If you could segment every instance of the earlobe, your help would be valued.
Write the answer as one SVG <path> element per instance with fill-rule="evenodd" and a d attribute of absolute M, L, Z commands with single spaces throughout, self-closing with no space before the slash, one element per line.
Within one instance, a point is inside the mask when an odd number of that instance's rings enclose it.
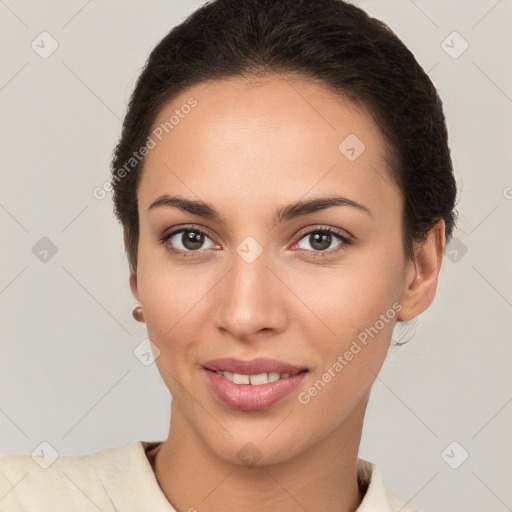
<path fill-rule="evenodd" d="M 439 220 L 436 224 L 429 232 L 424 242 L 419 242 L 414 245 L 414 258 L 407 263 L 407 269 L 401 301 L 402 309 L 398 316 L 398 320 L 407 321 L 414 318 L 423 312 L 430 306 L 434 299 L 443 256 L 446 242 L 445 237 L 445 224 L 443 220 Z"/>
<path fill-rule="evenodd" d="M 138 293 L 137 280 L 137 274 L 133 273 L 130 273 L 129 281 L 132 292 L 137 301 L 137 303 L 134 307 L 132 311 L 132 315 L 134 319 L 140 322 L 145 322 L 144 314 L 143 309 L 139 301 Z"/>

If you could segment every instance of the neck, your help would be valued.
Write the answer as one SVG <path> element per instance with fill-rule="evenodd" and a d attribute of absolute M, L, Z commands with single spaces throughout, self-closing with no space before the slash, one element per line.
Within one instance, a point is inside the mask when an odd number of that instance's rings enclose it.
<path fill-rule="evenodd" d="M 216 456 L 194 431 L 174 400 L 171 412 L 171 422 L 168 439 L 161 444 L 150 459 L 161 488 L 170 503 L 179 511 L 207 510 L 211 512 L 260 511 L 264 509 L 291 512 L 310 510 L 321 510 L 325 512 L 355 512 L 362 500 L 364 491 L 359 488 L 357 477 L 357 457 L 367 399 L 356 406 L 349 417 L 336 429 L 327 436 L 290 459 L 275 464 L 247 466 L 228 462 Z"/>

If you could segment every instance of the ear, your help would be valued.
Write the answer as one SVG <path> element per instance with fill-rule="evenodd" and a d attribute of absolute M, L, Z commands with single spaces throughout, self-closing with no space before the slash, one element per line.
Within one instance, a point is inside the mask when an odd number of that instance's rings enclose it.
<path fill-rule="evenodd" d="M 130 270 L 129 283 L 132 293 L 136 300 L 139 301 L 137 281 L 137 275 L 133 268 L 131 260 L 129 256 L 130 252 L 129 251 L 129 244 L 128 229 L 125 225 L 123 228 L 123 237 L 125 249 L 128 255 L 129 259 L 129 266 Z"/>
<path fill-rule="evenodd" d="M 445 225 L 444 220 L 440 220 L 430 230 L 424 242 L 419 242 L 414 244 L 414 257 L 406 263 L 406 269 L 404 287 L 400 303 L 403 307 L 397 317 L 398 320 L 405 321 L 411 320 L 426 310 L 431 304 L 435 296 L 436 289 L 443 256 L 446 243 L 445 232 Z"/>
<path fill-rule="evenodd" d="M 138 290 L 137 281 L 137 274 L 133 273 L 130 272 L 129 281 L 130 288 L 135 299 L 139 302 Z"/>

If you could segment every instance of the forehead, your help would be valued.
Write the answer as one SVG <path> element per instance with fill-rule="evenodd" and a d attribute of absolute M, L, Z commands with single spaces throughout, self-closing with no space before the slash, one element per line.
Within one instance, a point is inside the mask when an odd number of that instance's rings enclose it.
<path fill-rule="evenodd" d="M 327 192 L 343 193 L 355 200 L 372 204 L 388 197 L 396 202 L 398 192 L 390 177 L 385 157 L 386 143 L 379 129 L 365 110 L 323 86 L 300 78 L 274 77 L 216 80 L 191 87 L 174 98 L 159 114 L 154 124 L 152 133 L 160 133 L 160 138 L 153 136 L 156 145 L 147 155 L 140 187 L 139 205 L 142 209 L 163 192 L 213 199 L 216 204 L 228 207 L 236 197 L 247 206 L 261 206 L 269 202 L 294 200 L 307 194 L 318 195 Z"/>

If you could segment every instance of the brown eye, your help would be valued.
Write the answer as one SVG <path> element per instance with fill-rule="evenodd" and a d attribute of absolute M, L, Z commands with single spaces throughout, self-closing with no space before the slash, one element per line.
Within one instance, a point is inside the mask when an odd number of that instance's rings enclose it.
<path fill-rule="evenodd" d="M 298 243 L 299 248 L 309 250 L 318 251 L 325 251 L 337 248 L 339 246 L 348 243 L 348 240 L 340 234 L 335 233 L 327 229 L 318 229 L 305 234 Z M 339 241 L 337 245 L 331 246 L 335 241 Z M 303 244 L 305 240 L 307 244 Z M 308 243 L 310 247 L 307 248 Z"/>
<path fill-rule="evenodd" d="M 183 245 L 186 249 L 193 250 L 199 249 L 203 245 L 205 236 L 204 234 L 196 231 L 184 231 L 181 237 L 181 241 Z"/>
<path fill-rule="evenodd" d="M 332 235 L 329 233 L 319 233 L 309 234 L 309 241 L 314 250 L 324 250 L 328 249 L 332 242 Z"/>
<path fill-rule="evenodd" d="M 190 228 L 186 229 L 182 229 L 174 231 L 164 236 L 161 240 L 171 252 L 180 253 L 185 254 L 183 253 L 199 252 L 199 250 L 216 248 L 216 246 L 206 233 L 201 230 L 196 228 L 192 229 Z"/>

